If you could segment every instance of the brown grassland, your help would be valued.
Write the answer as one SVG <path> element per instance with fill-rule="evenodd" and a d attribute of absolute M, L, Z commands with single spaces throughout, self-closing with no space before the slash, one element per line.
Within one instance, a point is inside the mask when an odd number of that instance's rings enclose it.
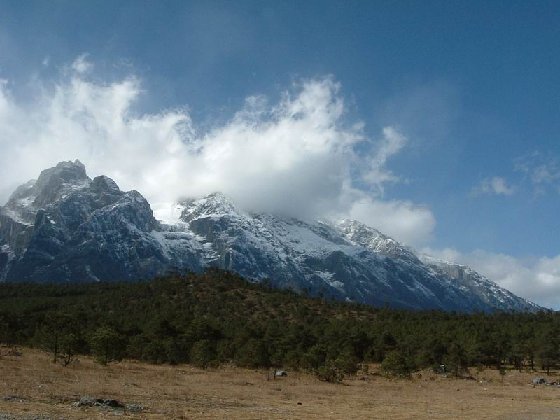
<path fill-rule="evenodd" d="M 560 386 L 531 386 L 531 379 L 539 373 L 508 371 L 502 378 L 496 370 L 472 371 L 475 379 L 461 379 L 449 378 L 426 371 L 413 374 L 412 379 L 390 379 L 377 374 L 374 366 L 366 374 L 362 373 L 344 380 L 342 384 L 323 383 L 312 375 L 298 372 L 288 372 L 288 377 L 274 380 L 267 378 L 267 371 L 248 370 L 229 366 L 205 370 L 186 365 L 153 365 L 131 361 L 124 361 L 103 366 L 84 356 L 68 367 L 52 363 L 48 354 L 34 349 L 19 349 L 19 354 L 11 353 L 4 347 L 0 359 L 0 419 L 77 419 L 123 417 L 159 419 L 231 418 L 250 419 L 363 419 L 560 419 Z M 140 404 L 144 409 L 138 413 L 99 407 L 78 407 L 74 403 L 84 396 L 115 399 L 126 404 Z M 547 379 L 556 380 L 556 372 Z"/>

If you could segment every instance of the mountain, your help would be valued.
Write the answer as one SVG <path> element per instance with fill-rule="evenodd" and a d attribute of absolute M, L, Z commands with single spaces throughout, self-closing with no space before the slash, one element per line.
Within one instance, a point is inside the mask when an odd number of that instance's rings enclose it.
<path fill-rule="evenodd" d="M 0 280 L 14 282 L 26 281 L 45 282 L 139 280 L 158 276 L 170 271 L 201 271 L 208 267 L 217 267 L 233 271 L 255 281 L 268 281 L 274 286 L 326 297 L 380 306 L 387 305 L 398 308 L 470 311 L 490 311 L 497 310 L 536 311 L 539 307 L 507 291 L 469 268 L 418 256 L 410 249 L 370 227 L 353 220 L 308 222 L 278 215 L 249 213 L 241 210 L 223 194 L 215 193 L 206 197 L 182 201 L 180 221 L 172 226 L 156 221 L 148 202 L 136 191 L 123 192 L 109 177 L 101 176 L 90 180 L 81 162 L 62 162 L 41 173 L 38 179 L 20 186 L 0 210 Z"/>
<path fill-rule="evenodd" d="M 124 192 L 109 178 L 102 176 L 91 179 L 87 176 L 83 165 L 79 161 L 59 163 L 56 167 L 43 171 L 36 181 L 30 181 L 16 190 L 4 207 L 0 209 L 0 241 L 2 253 L 0 257 L 0 272 L 6 281 L 35 281 L 39 282 L 58 281 L 127 280 L 157 276 L 169 269 L 171 262 L 180 263 L 178 268 L 201 269 L 195 247 L 190 245 L 191 236 L 184 234 L 174 240 L 179 243 L 187 242 L 187 246 L 179 247 L 177 255 L 170 256 L 156 233 L 162 231 L 161 225 L 155 219 L 147 201 L 136 191 Z"/>

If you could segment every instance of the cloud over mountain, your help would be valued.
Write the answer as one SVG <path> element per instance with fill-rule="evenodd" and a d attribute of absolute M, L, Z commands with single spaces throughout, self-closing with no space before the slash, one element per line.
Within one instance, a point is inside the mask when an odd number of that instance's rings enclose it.
<path fill-rule="evenodd" d="M 143 93 L 141 81 L 133 75 L 110 83 L 100 81 L 94 76 L 95 66 L 83 55 L 62 71 L 59 81 L 37 81 L 33 100 L 19 100 L 15 91 L 19 87 L 4 81 L 0 86 L 0 199 L 3 203 L 14 186 L 36 176 L 39 169 L 54 165 L 58 161 L 80 159 L 93 175 L 108 174 L 126 189 L 138 189 L 153 204 L 159 217 L 165 217 L 179 197 L 200 196 L 221 190 L 244 209 L 279 213 L 307 218 L 335 216 L 350 216 L 383 229 L 387 233 L 408 244 L 423 244 L 429 239 L 436 221 L 429 209 L 410 202 L 383 199 L 383 186 L 400 178 L 387 169 L 388 160 L 406 146 L 406 139 L 395 127 L 386 127 L 378 138 L 370 139 L 364 133 L 363 122 L 351 122 L 337 82 L 329 77 L 305 80 L 286 91 L 278 102 L 271 104 L 265 96 L 248 97 L 244 106 L 224 124 L 199 133 L 186 109 L 163 110 L 159 113 L 141 114 L 133 111 L 138 99 Z"/>

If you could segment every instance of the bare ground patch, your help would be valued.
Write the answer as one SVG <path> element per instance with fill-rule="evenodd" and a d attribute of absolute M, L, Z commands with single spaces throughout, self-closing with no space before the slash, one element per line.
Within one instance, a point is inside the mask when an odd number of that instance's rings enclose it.
<path fill-rule="evenodd" d="M 475 380 L 447 378 L 425 371 L 409 380 L 389 379 L 374 374 L 362 375 L 347 379 L 340 385 L 321 382 L 311 375 L 292 371 L 287 378 L 268 380 L 266 371 L 256 371 L 227 366 L 216 369 L 202 370 L 186 365 L 151 365 L 133 361 L 126 361 L 103 366 L 86 357 L 67 367 L 51 363 L 49 355 L 36 350 L 22 349 L 20 355 L 7 355 L 5 349 L 0 359 L 0 419 L 73 419 L 122 417 L 160 419 L 232 418 L 255 419 L 281 419 L 294 418 L 317 419 L 331 418 L 380 419 L 524 419 L 528 418 L 551 419 L 560 418 L 560 388 L 553 386 L 531 386 L 531 380 L 536 373 L 510 371 L 502 378 L 497 371 L 488 370 L 475 374 Z M 123 407 L 77 405 L 78 400 L 86 396 L 96 399 L 117 400 Z"/>

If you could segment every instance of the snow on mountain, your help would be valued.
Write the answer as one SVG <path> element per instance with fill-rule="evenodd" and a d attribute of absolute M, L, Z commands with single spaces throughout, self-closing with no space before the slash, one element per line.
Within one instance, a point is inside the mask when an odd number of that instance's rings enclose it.
<path fill-rule="evenodd" d="M 364 247 L 376 253 L 401 259 L 418 260 L 412 250 L 402 245 L 393 239 L 383 234 L 377 230 L 354 220 L 343 219 L 337 223 L 338 230 L 351 242 L 356 245 Z"/>
<path fill-rule="evenodd" d="M 497 309 L 504 310 L 510 310 L 510 308 L 518 306 L 528 311 L 532 311 L 540 309 L 537 305 L 525 299 L 518 297 L 506 289 L 499 286 L 484 276 L 467 266 L 445 261 L 427 255 L 421 254 L 420 258 L 422 262 L 439 273 L 454 280 L 462 289 L 467 290 L 471 293 L 476 295 L 483 301 Z"/>
<path fill-rule="evenodd" d="M 109 178 L 103 176 L 90 180 L 80 162 L 64 162 L 42 172 L 37 181 L 31 181 L 18 188 L 5 206 L 0 208 L 0 281 L 94 281 L 135 280 L 154 277 L 172 271 L 200 271 L 207 267 L 217 267 L 234 271 L 254 281 L 268 281 L 275 286 L 341 300 L 414 309 L 437 309 L 467 311 L 516 310 L 538 310 L 537 306 L 508 292 L 469 268 L 417 256 L 412 250 L 372 228 L 352 220 L 310 222 L 268 214 L 255 214 L 242 211 L 222 193 L 215 193 L 203 198 L 186 200 L 173 208 L 180 213 L 179 221 L 170 225 L 156 220 L 148 202 L 136 191 L 124 192 Z"/>

